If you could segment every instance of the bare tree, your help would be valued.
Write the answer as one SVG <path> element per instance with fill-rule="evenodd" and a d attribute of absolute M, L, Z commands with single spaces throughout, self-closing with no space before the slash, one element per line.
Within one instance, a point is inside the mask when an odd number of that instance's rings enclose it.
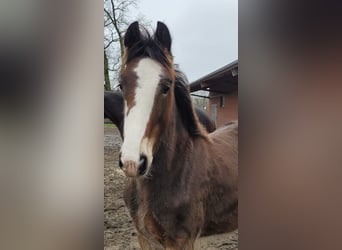
<path fill-rule="evenodd" d="M 104 88 L 106 90 L 111 90 L 111 84 L 109 74 L 108 63 L 108 59 L 106 51 L 106 49 L 104 49 L 104 81 L 105 79 Z"/>
<path fill-rule="evenodd" d="M 140 15 L 140 17 L 132 18 L 133 14 L 132 11 L 137 9 L 138 5 L 138 0 L 104 0 L 104 74 L 105 82 L 104 86 L 106 90 L 112 89 L 112 86 L 117 84 L 111 84 L 111 82 L 117 82 L 118 78 L 119 71 L 121 63 L 121 59 L 124 52 L 124 46 L 123 39 L 124 33 L 130 23 L 134 20 L 138 20 L 144 24 L 148 24 L 145 18 Z"/>

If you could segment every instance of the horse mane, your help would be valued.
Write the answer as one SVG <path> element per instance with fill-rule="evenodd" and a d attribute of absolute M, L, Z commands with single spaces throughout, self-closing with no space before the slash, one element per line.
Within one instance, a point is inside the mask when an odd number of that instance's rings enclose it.
<path fill-rule="evenodd" d="M 184 126 L 192 137 L 201 136 L 206 136 L 203 126 L 199 122 L 198 118 L 193 107 L 188 86 L 189 86 L 187 78 L 184 73 L 179 70 L 180 69 L 175 69 L 175 82 L 174 91 L 176 103 L 177 108 Z"/>
<path fill-rule="evenodd" d="M 164 49 L 161 43 L 156 39 L 143 27 L 141 27 L 140 38 L 138 42 L 134 43 L 128 50 L 126 47 L 123 59 L 123 65 L 127 64 L 131 61 L 136 58 L 143 57 L 148 57 L 157 61 L 161 63 L 165 67 L 169 69 L 173 68 L 173 59 L 172 55 L 168 51 Z"/>

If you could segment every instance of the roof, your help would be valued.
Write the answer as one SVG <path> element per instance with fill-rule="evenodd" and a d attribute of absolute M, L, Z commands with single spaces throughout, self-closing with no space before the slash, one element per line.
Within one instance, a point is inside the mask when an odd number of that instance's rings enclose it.
<path fill-rule="evenodd" d="M 233 91 L 237 90 L 238 80 L 238 60 L 236 60 L 206 75 L 191 83 L 190 86 L 190 91 L 192 92 L 200 90 L 204 90 L 212 92 L 221 93 L 229 93 Z"/>

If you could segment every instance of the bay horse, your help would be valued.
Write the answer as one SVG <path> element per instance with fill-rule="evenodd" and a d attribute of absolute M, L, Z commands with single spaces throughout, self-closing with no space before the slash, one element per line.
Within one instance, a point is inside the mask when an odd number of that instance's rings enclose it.
<path fill-rule="evenodd" d="M 110 119 L 117 127 L 120 133 L 122 140 L 123 138 L 123 132 L 124 110 L 124 101 L 121 92 L 115 91 L 117 92 L 111 91 L 104 91 L 104 118 Z M 207 112 L 199 108 L 195 107 L 195 111 L 201 124 L 205 127 L 208 132 L 213 132 L 216 128 L 215 122 L 210 118 Z M 187 84 L 185 77 L 180 77 L 179 75 L 178 80 L 176 77 L 176 81 L 182 81 Z M 180 72 L 177 73 L 180 75 Z"/>
<path fill-rule="evenodd" d="M 124 200 L 138 232 L 138 240 L 142 249 L 153 249 L 161 247 L 165 249 L 194 249 L 194 242 L 198 237 L 234 231 L 238 226 L 237 216 L 238 212 L 238 158 L 238 126 L 237 121 L 209 133 L 201 126 L 193 107 L 187 86 L 181 81 L 175 81 L 176 73 L 173 67 L 171 48 L 171 38 L 167 25 L 158 21 L 156 30 L 153 36 L 143 29 L 141 31 L 138 22 L 134 22 L 128 27 L 124 39 L 125 51 L 120 78 L 120 83 L 124 99 L 124 138 L 119 158 L 119 165 L 129 180 L 128 184 L 124 193 Z"/>

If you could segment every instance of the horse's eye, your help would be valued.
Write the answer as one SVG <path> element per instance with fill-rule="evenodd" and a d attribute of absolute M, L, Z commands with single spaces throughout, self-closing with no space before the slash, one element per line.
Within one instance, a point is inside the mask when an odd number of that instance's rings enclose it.
<path fill-rule="evenodd" d="M 120 89 L 121 91 L 122 89 L 122 84 L 119 84 L 118 86 Z"/>
<path fill-rule="evenodd" d="M 171 86 L 166 85 L 162 85 L 161 90 L 162 94 L 165 94 L 169 91 L 170 87 Z"/>

